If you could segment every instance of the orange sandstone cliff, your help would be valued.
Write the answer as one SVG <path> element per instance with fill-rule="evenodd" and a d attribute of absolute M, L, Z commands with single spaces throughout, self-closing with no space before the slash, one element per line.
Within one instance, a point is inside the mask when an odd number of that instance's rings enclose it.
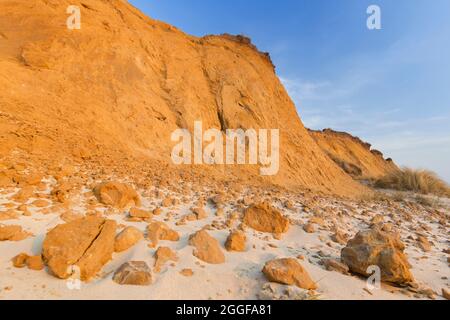
<path fill-rule="evenodd" d="M 371 145 L 347 133 L 334 131 L 330 129 L 326 129 L 322 131 L 316 131 L 310 130 L 311 135 L 323 151 L 347 173 L 356 179 L 377 179 L 387 175 L 399 169 L 391 159 L 385 159 L 383 155 L 380 151 L 372 149 Z"/>
<path fill-rule="evenodd" d="M 259 52 L 247 38 L 227 35 L 198 37 L 188 35 L 168 24 L 149 18 L 123 0 L 1 0 L 0 6 L 0 157 L 13 162 L 23 159 L 25 163 L 37 166 L 54 166 L 64 162 L 93 163 L 98 167 L 111 164 L 124 168 L 129 165 L 139 168 L 141 164 L 149 162 L 164 164 L 164 170 L 178 170 L 171 162 L 171 133 L 178 128 L 192 129 L 195 120 L 202 120 L 204 127 L 221 129 L 252 128 L 280 129 L 280 172 L 274 177 L 261 179 L 256 168 L 231 166 L 205 169 L 212 176 L 225 180 L 237 177 L 251 183 L 261 180 L 291 188 L 298 188 L 349 196 L 366 191 L 327 156 L 304 127 L 289 96 L 277 76 L 274 67 L 267 54 Z M 68 15 L 65 11 L 70 4 L 81 7 L 81 30 L 70 30 L 65 26 Z M 364 174 L 372 169 L 360 165 Z"/>

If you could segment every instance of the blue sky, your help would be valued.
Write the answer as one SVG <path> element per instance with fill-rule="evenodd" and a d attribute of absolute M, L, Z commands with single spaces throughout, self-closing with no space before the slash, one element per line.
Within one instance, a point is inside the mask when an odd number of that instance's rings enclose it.
<path fill-rule="evenodd" d="M 233 33 L 249 35 L 260 50 L 270 52 L 278 73 L 296 104 L 300 115 L 306 126 L 316 129 L 331 128 L 352 133 L 371 143 L 401 165 L 434 170 L 450 183 L 450 0 L 442 0 L 208 0 L 128 0 L 151 17 L 173 24 L 189 34 L 200 36 L 207 34 Z M 367 30 L 367 6 L 375 4 L 381 8 L 382 30 Z"/>

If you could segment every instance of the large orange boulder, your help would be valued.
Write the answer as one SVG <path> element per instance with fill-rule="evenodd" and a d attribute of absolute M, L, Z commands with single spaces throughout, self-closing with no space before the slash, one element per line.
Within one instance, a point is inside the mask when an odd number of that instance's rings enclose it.
<path fill-rule="evenodd" d="M 139 196 L 137 193 L 132 187 L 122 183 L 112 182 L 106 182 L 108 183 L 103 183 L 95 187 L 93 191 L 99 202 L 119 209 L 123 209 L 129 206 L 141 206 L 141 201 Z"/>
<path fill-rule="evenodd" d="M 221 264 L 225 262 L 225 255 L 221 249 L 218 241 L 207 233 L 204 229 L 190 236 L 189 244 L 195 247 L 193 254 L 194 256 L 203 261 L 212 264 Z"/>
<path fill-rule="evenodd" d="M 77 266 L 80 270 L 81 280 L 88 281 L 93 278 L 112 257 L 114 250 L 115 239 L 117 223 L 115 221 L 102 219 L 97 217 L 85 217 L 87 218 L 78 219 L 69 223 L 59 225 L 49 232 L 44 240 L 42 254 L 44 260 L 54 275 L 62 279 L 65 279 L 71 276 L 71 270 L 73 266 Z"/>
<path fill-rule="evenodd" d="M 266 263 L 262 271 L 269 281 L 287 285 L 294 285 L 300 288 L 308 290 L 312 290 L 317 289 L 317 285 L 311 278 L 307 272 L 297 260 L 292 258 L 287 258 L 281 259 L 272 260 Z"/>
<path fill-rule="evenodd" d="M 116 236 L 115 240 L 114 249 L 115 247 L 115 252 L 123 252 L 129 249 L 135 245 L 139 242 L 144 238 L 143 233 L 138 229 L 134 227 L 130 226 L 131 227 L 126 227 L 123 231 Z"/>
<path fill-rule="evenodd" d="M 151 241 L 150 246 L 150 247 L 154 248 L 158 245 L 159 241 L 159 240 L 174 241 L 179 241 L 180 237 L 178 233 L 174 230 L 170 229 L 166 224 L 162 222 L 156 221 L 157 222 L 153 222 L 147 226 L 147 238 Z"/>
<path fill-rule="evenodd" d="M 365 276 L 369 276 L 373 273 L 368 272 L 369 267 L 374 266 L 378 266 L 381 271 L 381 281 L 399 284 L 406 284 L 414 281 L 412 273 L 410 271 L 410 265 L 404 252 L 405 248 L 398 235 L 381 231 L 377 229 L 359 232 L 354 239 L 350 240 L 345 248 L 341 251 L 341 259 L 349 268 L 353 272 Z"/>
<path fill-rule="evenodd" d="M 281 234 L 287 232 L 289 228 L 289 220 L 281 214 L 281 212 L 274 208 L 269 204 L 264 202 L 264 203 L 257 204 L 252 206 L 245 211 L 244 219 L 244 223 L 250 227 L 256 230 L 261 232 Z"/>

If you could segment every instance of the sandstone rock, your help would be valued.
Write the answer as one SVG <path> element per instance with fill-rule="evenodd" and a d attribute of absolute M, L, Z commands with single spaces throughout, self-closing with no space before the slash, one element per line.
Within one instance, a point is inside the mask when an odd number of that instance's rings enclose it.
<path fill-rule="evenodd" d="M 51 204 L 47 201 L 42 199 L 39 199 L 32 202 L 33 207 L 34 206 L 40 208 L 48 207 Z"/>
<path fill-rule="evenodd" d="M 134 227 L 131 226 L 126 228 L 120 233 L 115 237 L 114 251 L 119 253 L 128 250 L 144 238 L 142 232 L 138 229 Z"/>
<path fill-rule="evenodd" d="M 310 290 L 306 290 L 295 286 L 289 286 L 281 284 L 271 282 L 264 284 L 258 295 L 259 300 L 268 301 L 274 301 L 278 300 L 283 301 L 290 301 L 313 300 L 318 299 L 318 294 L 313 294 Z"/>
<path fill-rule="evenodd" d="M 31 235 L 27 232 L 23 231 L 22 227 L 21 226 L 13 225 L 7 225 L 9 226 L 0 225 L 0 241 L 21 241 L 29 237 Z"/>
<path fill-rule="evenodd" d="M 130 217 L 134 218 L 143 219 L 151 219 L 152 217 L 152 213 L 149 212 L 135 207 L 133 208 L 131 208 L 129 212 Z"/>
<path fill-rule="evenodd" d="M 289 285 L 295 285 L 300 288 L 308 290 L 313 290 L 317 289 L 317 286 L 311 278 L 307 272 L 297 260 L 292 258 L 287 258 L 285 259 L 278 259 L 267 262 L 264 267 L 262 271 L 269 281 Z"/>
<path fill-rule="evenodd" d="M 126 285 L 147 286 L 152 283 L 152 276 L 151 271 L 149 267 L 146 262 L 140 261 L 131 261 L 133 262 L 128 262 L 122 265 L 115 273 L 113 277 L 113 281 L 121 285 Z"/>
<path fill-rule="evenodd" d="M 44 265 L 41 254 L 37 256 L 31 256 L 26 259 L 26 264 L 29 269 L 39 271 L 44 269 Z"/>
<path fill-rule="evenodd" d="M 400 240 L 397 235 L 386 233 L 379 230 L 370 230 L 358 233 L 354 239 L 350 240 L 346 247 L 342 251 L 341 256 L 342 260 L 349 268 L 352 272 L 366 276 L 370 275 L 367 271 L 370 266 L 378 266 L 381 270 L 381 275 L 382 281 L 400 284 L 406 284 L 414 281 L 406 255 L 404 253 L 405 246 Z"/>
<path fill-rule="evenodd" d="M 212 264 L 221 264 L 225 262 L 225 257 L 221 249 L 218 241 L 214 238 L 209 235 L 205 230 L 201 230 L 191 236 L 189 240 L 189 244 L 195 247 L 193 254 L 194 256 L 203 261 Z"/>
<path fill-rule="evenodd" d="M 4 212 L 0 212 L 0 221 L 4 221 L 17 219 L 19 215 L 18 214 L 15 210 L 8 210 Z"/>
<path fill-rule="evenodd" d="M 166 262 L 170 261 L 174 261 L 174 262 L 178 261 L 178 258 L 176 253 L 169 248 L 167 247 L 160 247 L 155 253 L 154 258 L 155 256 L 154 272 L 159 273 Z"/>
<path fill-rule="evenodd" d="M 342 245 L 346 245 L 348 241 L 348 239 L 346 235 L 342 232 L 338 230 L 331 236 L 332 241 L 336 242 L 337 243 Z"/>
<path fill-rule="evenodd" d="M 256 230 L 261 232 L 272 233 L 286 233 L 289 228 L 289 220 L 282 215 L 279 211 L 271 206 L 267 203 L 261 203 L 248 208 L 245 212 L 244 219 L 244 223 L 248 226 Z"/>
<path fill-rule="evenodd" d="M 196 217 L 196 220 L 202 220 L 207 218 L 208 216 L 204 208 L 195 208 L 191 210 Z"/>
<path fill-rule="evenodd" d="M 174 205 L 175 203 L 174 199 L 170 197 L 165 198 L 162 202 L 162 207 L 170 207 Z"/>
<path fill-rule="evenodd" d="M 313 224 L 309 223 L 303 226 L 303 230 L 308 233 L 315 233 L 316 231 L 315 226 Z"/>
<path fill-rule="evenodd" d="M 26 266 L 27 262 L 27 260 L 29 257 L 27 254 L 23 253 L 20 254 L 16 256 L 12 259 L 13 266 L 17 268 L 23 268 Z"/>
<path fill-rule="evenodd" d="M 25 186 L 27 187 L 24 187 L 14 195 L 12 199 L 20 203 L 24 203 L 24 202 L 28 201 L 28 199 L 34 196 L 34 187 L 30 186 Z"/>
<path fill-rule="evenodd" d="M 121 183 L 112 182 L 108 182 L 99 185 L 95 187 L 93 191 L 99 202 L 119 209 L 123 209 L 130 205 L 140 206 L 141 204 L 140 197 L 133 188 L 125 184 Z"/>
<path fill-rule="evenodd" d="M 175 231 L 169 228 L 165 223 L 161 222 L 152 222 L 147 228 L 147 236 L 150 241 L 151 241 L 151 245 L 153 248 L 157 246 L 159 241 L 160 240 L 175 241 L 179 241 L 180 238 L 178 233 Z"/>
<path fill-rule="evenodd" d="M 244 252 L 246 249 L 246 236 L 244 232 L 240 231 L 233 231 L 235 232 L 231 232 L 226 241 L 225 246 L 226 250 L 231 251 Z"/>
<path fill-rule="evenodd" d="M 62 182 L 55 187 L 53 189 L 51 193 L 51 194 L 57 201 L 61 203 L 65 203 L 68 199 L 69 193 L 73 186 L 71 183 L 66 182 Z"/>
<path fill-rule="evenodd" d="M 195 274 L 194 273 L 192 269 L 184 269 L 180 271 L 180 274 L 186 277 L 191 277 Z"/>
<path fill-rule="evenodd" d="M 371 220 L 371 224 L 374 225 L 380 224 L 384 222 L 384 216 L 382 215 L 377 215 Z"/>
<path fill-rule="evenodd" d="M 343 263 L 334 259 L 323 259 L 322 261 L 325 267 L 328 271 L 335 271 L 344 274 L 348 274 L 349 272 L 349 267 Z"/>
<path fill-rule="evenodd" d="M 432 250 L 432 246 L 429 240 L 424 236 L 419 236 L 417 241 L 419 246 L 424 252 L 428 252 Z"/>
<path fill-rule="evenodd" d="M 60 278 L 65 279 L 69 277 L 71 268 L 74 264 L 79 267 L 81 274 L 81 280 L 87 281 L 94 277 L 111 258 L 114 251 L 114 241 L 116 230 L 116 222 L 96 217 L 86 217 L 69 223 L 58 225 L 48 233 L 44 241 L 42 253 L 44 260 L 54 275 Z"/>
<path fill-rule="evenodd" d="M 443 288 L 442 291 L 442 295 L 446 300 L 450 300 L 450 291 L 449 289 Z"/>

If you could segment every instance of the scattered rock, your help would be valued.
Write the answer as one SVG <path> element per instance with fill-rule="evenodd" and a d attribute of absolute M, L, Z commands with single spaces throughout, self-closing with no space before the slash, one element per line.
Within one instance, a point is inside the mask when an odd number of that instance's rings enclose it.
<path fill-rule="evenodd" d="M 75 265 L 79 267 L 81 274 L 81 280 L 87 281 L 94 277 L 111 258 L 114 251 L 114 247 L 116 230 L 116 222 L 96 217 L 87 217 L 64 224 L 58 225 L 48 233 L 44 241 L 42 253 L 44 260 L 54 275 L 62 279 L 67 279 L 71 274 L 71 267 Z"/>
<path fill-rule="evenodd" d="M 30 233 L 23 231 L 22 227 L 17 225 L 0 225 L 0 241 L 21 241 L 29 237 Z"/>
<path fill-rule="evenodd" d="M 32 205 L 38 208 L 42 208 L 47 207 L 51 204 L 47 201 L 42 199 L 39 199 L 34 201 L 33 200 Z"/>
<path fill-rule="evenodd" d="M 335 271 L 344 274 L 348 274 L 349 272 L 349 267 L 345 264 L 341 262 L 334 259 L 323 259 L 322 261 L 325 267 L 328 271 Z"/>
<path fill-rule="evenodd" d="M 121 285 L 126 285 L 147 286 L 152 283 L 152 276 L 151 271 L 149 267 L 146 262 L 140 261 L 131 261 L 133 262 L 128 262 L 122 265 L 115 273 L 113 277 L 113 281 Z"/>
<path fill-rule="evenodd" d="M 114 250 L 116 252 L 122 252 L 128 250 L 144 238 L 142 232 L 138 229 L 134 227 L 130 226 L 131 227 L 126 227 L 122 232 L 117 235 L 115 239 Z"/>
<path fill-rule="evenodd" d="M 174 241 L 179 241 L 180 238 L 178 233 L 175 231 L 169 228 L 165 223 L 161 222 L 152 222 L 147 228 L 147 236 L 148 238 L 151 242 L 150 247 L 155 248 L 158 244 L 159 240 Z"/>
<path fill-rule="evenodd" d="M 382 281 L 400 284 L 406 284 L 414 281 L 413 277 L 410 271 L 410 265 L 404 252 L 405 247 L 397 235 L 384 232 L 380 230 L 375 229 L 373 230 L 359 232 L 354 239 L 350 240 L 346 247 L 342 250 L 341 257 L 343 262 L 347 265 L 352 272 L 366 276 L 371 276 L 367 271 L 370 266 L 378 266 L 381 270 L 381 275 Z"/>
<path fill-rule="evenodd" d="M 27 262 L 27 260 L 29 257 L 27 254 L 23 253 L 20 254 L 16 256 L 11 260 L 15 268 L 23 268 L 26 266 Z"/>
<path fill-rule="evenodd" d="M 119 209 L 123 209 L 130 205 L 140 206 L 141 204 L 140 197 L 133 188 L 125 184 L 113 182 L 108 182 L 99 185 L 95 187 L 93 191 L 99 202 Z"/>
<path fill-rule="evenodd" d="M 257 204 L 249 208 L 245 212 L 244 219 L 244 223 L 255 230 L 262 232 L 271 233 L 286 233 L 289 228 L 289 220 L 282 215 L 278 210 L 274 208 L 268 203 L 264 202 L 264 203 Z"/>
<path fill-rule="evenodd" d="M 346 235 L 342 232 L 339 230 L 337 230 L 331 237 L 332 241 L 334 241 L 334 242 L 342 245 L 346 245 L 348 241 L 348 239 Z"/>
<path fill-rule="evenodd" d="M 312 233 L 311 234 L 316 232 L 315 226 L 313 224 L 309 223 L 303 226 L 303 230 L 308 233 Z"/>
<path fill-rule="evenodd" d="M 195 208 L 191 210 L 196 217 L 196 220 L 202 220 L 207 218 L 208 216 L 208 215 L 204 209 L 205 208 Z"/>
<path fill-rule="evenodd" d="M 289 286 L 270 282 L 272 283 L 265 283 L 262 288 L 258 295 L 259 300 L 268 301 L 280 300 L 285 301 L 313 300 L 319 299 L 318 295 L 314 294 L 309 290 L 304 289 L 294 286 Z"/>
<path fill-rule="evenodd" d="M 174 261 L 174 262 L 178 261 L 178 258 L 175 252 L 170 249 L 171 248 L 165 247 L 160 247 L 155 253 L 154 258 L 155 256 L 155 260 L 154 271 L 157 273 L 159 273 L 166 262 L 170 261 Z"/>
<path fill-rule="evenodd" d="M 147 219 L 151 219 L 152 217 L 152 213 L 149 212 L 135 207 L 134 207 L 130 209 L 129 213 L 130 217 L 140 219 L 146 220 Z"/>
<path fill-rule="evenodd" d="M 180 274 L 186 277 L 191 277 L 195 274 L 194 273 L 192 269 L 184 269 L 180 271 Z"/>
<path fill-rule="evenodd" d="M 443 288 L 442 291 L 442 295 L 446 300 L 450 300 L 450 290 L 449 290 L 445 288 Z"/>
<path fill-rule="evenodd" d="M 41 254 L 37 256 L 31 256 L 26 259 L 26 264 L 29 269 L 38 271 L 43 270 L 45 266 L 44 265 Z"/>
<path fill-rule="evenodd" d="M 205 230 L 201 230 L 191 236 L 189 240 L 189 244 L 195 247 L 193 254 L 194 256 L 203 261 L 212 264 L 221 264 L 225 262 L 225 257 L 221 249 L 218 241 L 214 238 L 209 235 Z"/>
<path fill-rule="evenodd" d="M 227 239 L 226 244 L 225 242 L 225 247 L 227 251 L 231 251 L 244 252 L 246 249 L 246 236 L 244 232 L 239 230 L 237 231 L 231 232 Z"/>
<path fill-rule="evenodd" d="M 432 250 L 432 246 L 428 239 L 424 236 L 419 236 L 417 241 L 419 246 L 424 252 L 428 252 Z"/>
<path fill-rule="evenodd" d="M 289 285 L 295 285 L 300 288 L 308 290 L 313 290 L 317 289 L 317 286 L 311 278 L 307 272 L 297 260 L 292 258 L 287 258 L 285 259 L 278 259 L 267 262 L 264 267 L 262 271 L 269 281 Z"/>

